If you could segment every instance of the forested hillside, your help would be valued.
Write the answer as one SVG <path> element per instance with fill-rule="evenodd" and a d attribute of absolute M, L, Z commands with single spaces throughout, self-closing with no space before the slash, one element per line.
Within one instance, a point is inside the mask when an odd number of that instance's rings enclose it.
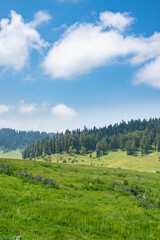
<path fill-rule="evenodd" d="M 127 123 L 123 121 L 119 124 L 110 125 L 107 127 L 97 129 L 95 126 L 93 129 L 87 129 L 86 127 L 81 131 L 79 129 L 72 131 L 67 130 L 63 135 L 63 133 L 58 136 L 51 139 L 47 138 L 30 145 L 23 152 L 23 158 L 26 159 L 42 156 L 50 155 L 55 153 L 59 153 L 66 152 L 72 154 L 76 153 L 80 154 L 84 154 L 89 152 L 96 151 L 97 157 L 99 157 L 105 154 L 110 151 L 117 150 L 117 149 L 126 150 L 128 155 L 135 155 L 138 150 L 140 150 L 142 155 L 147 153 L 154 148 L 158 151 L 160 151 L 160 119 L 153 119 L 147 120 L 132 120 Z"/>
<path fill-rule="evenodd" d="M 41 140 L 45 138 L 49 138 L 54 136 L 54 134 L 53 133 L 49 133 L 36 131 L 19 131 L 7 128 L 2 128 L 4 129 L 0 129 L 0 148 L 5 151 L 9 151 L 19 149 L 23 149 L 29 145 L 34 143 L 39 140 Z"/>

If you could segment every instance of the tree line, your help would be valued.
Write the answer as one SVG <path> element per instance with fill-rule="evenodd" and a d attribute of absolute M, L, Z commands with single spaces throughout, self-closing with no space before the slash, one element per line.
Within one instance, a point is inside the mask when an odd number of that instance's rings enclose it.
<path fill-rule="evenodd" d="M 35 157 L 42 156 L 50 155 L 55 153 L 59 153 L 66 152 L 72 154 L 83 154 L 91 152 L 96 151 L 97 157 L 101 156 L 108 153 L 110 151 L 114 151 L 120 149 L 124 151 L 126 150 L 128 155 L 135 155 L 138 150 L 140 150 L 142 155 L 149 153 L 150 150 L 155 149 L 160 152 L 160 119 L 155 118 L 148 120 L 132 120 L 128 122 L 123 121 L 119 124 L 109 125 L 108 127 L 100 128 L 99 129 L 95 127 L 92 129 L 88 129 L 85 127 L 82 131 L 79 129 L 72 131 L 66 130 L 66 132 L 58 135 L 57 138 L 54 134 L 53 138 L 47 138 L 32 144 L 27 147 L 23 152 L 23 159 L 31 159 Z"/>
<path fill-rule="evenodd" d="M 52 137 L 56 134 L 52 133 L 50 133 L 35 131 L 20 131 L 12 129 L 6 128 L 2 128 L 4 129 L 0 129 L 0 149 L 7 152 L 8 151 L 19 149 L 23 149 L 29 145 L 34 143 L 45 138 L 54 138 Z"/>

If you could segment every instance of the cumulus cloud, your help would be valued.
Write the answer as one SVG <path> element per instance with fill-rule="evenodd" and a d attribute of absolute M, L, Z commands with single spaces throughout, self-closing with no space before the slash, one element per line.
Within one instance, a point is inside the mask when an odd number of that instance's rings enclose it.
<path fill-rule="evenodd" d="M 20 101 L 19 113 L 29 115 L 33 114 L 38 111 L 37 105 L 33 103 L 31 104 L 24 104 L 26 103 L 22 100 L 23 101 Z"/>
<path fill-rule="evenodd" d="M 34 19 L 33 21 L 29 23 L 25 23 L 21 15 L 17 14 L 15 11 L 11 11 L 10 15 L 10 19 L 4 19 L 4 18 L 0 20 L 0 66 L 3 66 L 15 69 L 16 70 L 20 70 L 23 68 L 27 61 L 29 57 L 29 53 L 34 49 L 39 50 L 49 45 L 42 39 L 41 39 L 40 35 L 35 28 L 35 27 L 43 22 L 45 22 L 49 21 L 50 17 L 47 13 L 41 11 L 36 14 Z"/>
<path fill-rule="evenodd" d="M 137 65 L 139 69 L 136 75 L 137 76 L 136 83 L 146 83 L 156 87 L 160 87 L 157 83 L 159 76 L 158 65 L 159 67 L 160 49 L 160 33 L 155 33 L 150 37 L 136 36 L 132 34 L 127 34 L 126 29 L 135 20 L 127 13 L 115 13 L 106 11 L 100 14 L 99 21 L 95 23 L 76 23 L 68 28 L 58 41 L 53 44 L 44 61 L 43 65 L 46 74 L 50 74 L 53 79 L 71 79 L 88 72 L 95 68 L 112 63 L 120 57 L 126 62 L 126 59 L 131 65 Z"/>
<path fill-rule="evenodd" d="M 115 13 L 108 11 L 104 12 L 103 11 L 100 15 L 100 19 L 104 26 L 105 27 L 111 27 L 121 30 L 119 31 L 124 31 L 127 26 L 131 25 L 132 21 L 133 23 L 134 18 L 130 17 L 131 16 L 127 13 L 123 13 L 117 12 L 119 13 Z"/>
<path fill-rule="evenodd" d="M 10 111 L 10 107 L 6 105 L 0 105 L 0 114 L 6 113 Z"/>
<path fill-rule="evenodd" d="M 67 106 L 63 104 L 59 104 L 57 105 L 51 109 L 53 115 L 61 119 L 66 120 L 70 120 L 74 118 L 76 115 L 77 117 L 77 113 L 74 109 Z"/>

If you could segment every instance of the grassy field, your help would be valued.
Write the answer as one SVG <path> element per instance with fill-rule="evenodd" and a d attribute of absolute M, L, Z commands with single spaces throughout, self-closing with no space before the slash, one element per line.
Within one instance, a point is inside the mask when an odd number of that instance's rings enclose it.
<path fill-rule="evenodd" d="M 51 157 L 51 162 L 56 163 L 62 163 L 64 162 L 69 164 L 78 165 L 88 165 L 105 167 L 112 168 L 118 168 L 142 171 L 160 171 L 160 155 L 157 151 L 153 151 L 149 154 L 145 155 L 142 157 L 139 151 L 137 155 L 138 156 L 131 156 L 127 155 L 126 151 L 123 151 L 119 150 L 114 152 L 110 152 L 106 155 L 102 156 L 99 158 L 96 157 L 96 153 L 94 152 L 90 158 L 90 154 L 80 155 L 70 155 L 66 153 L 60 154 L 53 154 Z M 15 151 L 4 153 L 0 150 L 0 158 L 21 159 L 22 159 L 22 154 L 20 150 Z M 40 158 L 36 158 L 36 160 L 40 161 L 44 161 L 44 159 L 45 158 L 38 157 Z M 47 157 L 45 159 L 48 160 Z"/>
<path fill-rule="evenodd" d="M 4 151 L 0 150 L 0 158 L 5 158 L 18 159 L 22 159 L 22 154 L 20 150 L 15 150 L 5 153 L 2 152 Z"/>
<path fill-rule="evenodd" d="M 14 239 L 17 235 L 21 235 L 23 240 L 90 240 L 94 239 L 99 240 L 107 240 L 105 239 L 120 240 L 124 239 L 131 240 L 158 240 L 160 235 L 160 227 L 159 223 L 160 215 L 160 174 L 133 171 L 107 168 L 99 166 L 89 166 L 54 163 L 47 163 L 35 161 L 24 160 L 0 159 L 0 239 Z M 43 184 L 47 178 L 55 179 L 54 185 Z M 44 177 L 34 177 L 39 175 Z"/>
<path fill-rule="evenodd" d="M 99 158 L 96 158 L 96 152 L 92 153 L 92 157 L 90 157 L 90 154 L 82 155 L 72 155 L 72 156 L 66 153 L 60 154 L 55 154 L 51 156 L 51 161 L 56 163 L 61 163 L 65 162 L 69 164 L 74 164 L 98 166 L 112 168 L 118 168 L 135 170 L 142 171 L 160 171 L 160 160 L 159 162 L 160 157 L 160 153 L 154 151 L 149 154 L 145 155 L 142 158 L 140 152 L 138 152 L 137 156 L 131 156 L 127 155 L 126 151 L 123 151 L 119 150 L 114 152 L 108 152 L 110 153 L 106 155 Z M 40 158 L 36 159 L 37 160 L 42 161 L 45 159 Z M 47 157 L 45 158 L 47 161 Z"/>

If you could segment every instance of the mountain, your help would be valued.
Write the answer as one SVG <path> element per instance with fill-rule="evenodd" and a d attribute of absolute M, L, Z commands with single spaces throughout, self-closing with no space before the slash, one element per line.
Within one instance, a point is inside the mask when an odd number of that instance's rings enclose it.
<path fill-rule="evenodd" d="M 54 133 L 50 133 L 35 131 L 18 131 L 13 129 L 7 128 L 4 128 L 0 129 L 0 148 L 4 151 L 9 151 L 18 149 L 22 149 L 28 146 L 29 145 L 34 143 L 45 138 L 53 138 L 53 136 L 57 135 Z"/>

